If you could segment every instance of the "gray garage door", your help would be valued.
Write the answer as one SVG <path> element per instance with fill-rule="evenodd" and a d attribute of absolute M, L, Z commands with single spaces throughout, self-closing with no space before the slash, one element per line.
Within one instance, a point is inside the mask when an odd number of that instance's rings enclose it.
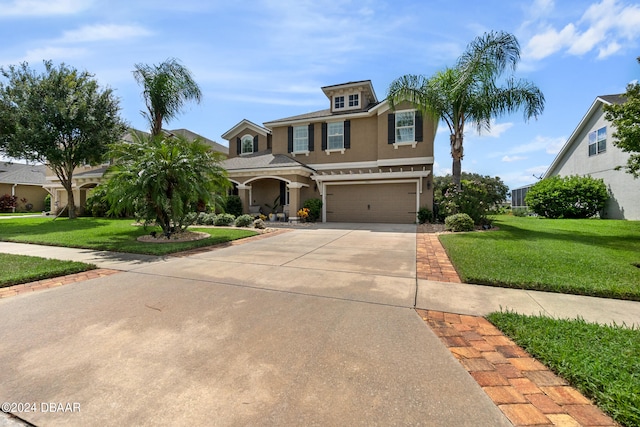
<path fill-rule="evenodd" d="M 361 222 L 384 223 L 416 223 L 416 183 L 387 183 L 385 184 L 366 184 L 330 185 L 326 186 L 326 210 L 328 222 Z"/>

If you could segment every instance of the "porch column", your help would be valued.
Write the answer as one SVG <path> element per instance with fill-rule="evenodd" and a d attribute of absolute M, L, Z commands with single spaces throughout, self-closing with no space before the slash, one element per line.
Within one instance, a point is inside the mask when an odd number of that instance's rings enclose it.
<path fill-rule="evenodd" d="M 250 195 L 251 185 L 239 184 L 237 186 L 238 191 L 238 195 L 242 201 L 243 213 L 249 213 L 250 211 L 249 206 L 250 208 Z"/>
<path fill-rule="evenodd" d="M 300 193 L 300 189 L 305 185 L 297 182 L 292 182 L 286 185 L 289 190 L 289 220 L 292 222 L 299 222 L 299 219 L 297 215 L 298 210 L 301 209 Z"/>

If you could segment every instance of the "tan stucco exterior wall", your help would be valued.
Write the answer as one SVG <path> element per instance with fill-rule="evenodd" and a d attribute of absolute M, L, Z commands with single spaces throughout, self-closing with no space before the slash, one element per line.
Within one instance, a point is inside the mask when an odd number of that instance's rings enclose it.
<path fill-rule="evenodd" d="M 21 185 L 19 184 L 14 188 L 13 184 L 0 184 L 0 196 L 6 195 L 14 195 L 18 197 L 16 212 L 23 212 L 27 211 L 26 206 L 28 203 L 33 205 L 31 211 L 36 212 L 44 210 L 44 199 L 48 193 L 41 187 L 33 185 Z M 26 199 L 26 202 L 23 202 L 22 199 Z"/>

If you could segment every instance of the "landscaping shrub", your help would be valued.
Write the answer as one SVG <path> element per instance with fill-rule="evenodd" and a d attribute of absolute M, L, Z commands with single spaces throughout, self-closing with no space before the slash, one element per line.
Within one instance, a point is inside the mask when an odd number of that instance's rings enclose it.
<path fill-rule="evenodd" d="M 425 207 L 421 207 L 418 212 L 417 216 L 420 224 L 423 224 L 427 222 L 431 222 L 433 218 L 433 216 L 432 211 Z"/>
<path fill-rule="evenodd" d="M 104 199 L 106 192 L 106 188 L 100 186 L 96 186 L 91 192 L 85 203 L 85 207 L 84 212 L 85 216 L 104 217 L 109 209 L 109 205 Z"/>
<path fill-rule="evenodd" d="M 50 212 L 51 210 L 51 195 L 49 194 L 47 194 L 44 199 L 44 208 L 45 212 Z"/>
<path fill-rule="evenodd" d="M 461 190 L 457 189 L 453 183 L 450 175 L 434 178 L 434 202 L 437 207 L 436 216 L 436 221 L 442 221 L 448 216 L 460 213 L 466 213 L 474 220 L 475 225 L 485 225 L 490 224 L 486 216 L 490 213 L 499 210 L 508 193 L 508 188 L 499 177 L 482 176 L 478 174 L 462 173 Z"/>
<path fill-rule="evenodd" d="M 18 200 L 17 196 L 12 196 L 8 194 L 4 194 L 6 195 L 0 196 L 0 212 L 10 212 L 14 208 L 17 206 L 17 200 Z"/>
<path fill-rule="evenodd" d="M 208 214 L 207 212 L 201 211 L 200 213 L 199 211 L 195 220 L 195 224 L 200 225 L 204 225 L 205 223 L 205 219 Z"/>
<path fill-rule="evenodd" d="M 606 186 L 602 179 L 595 179 L 589 176 L 582 177 L 576 175 L 564 177 L 555 176 L 543 179 L 531 187 L 527 193 L 525 201 L 529 209 L 539 215 L 551 218 L 588 218 L 594 216 L 603 209 L 609 196 Z"/>
<path fill-rule="evenodd" d="M 309 213 L 308 218 L 305 220 L 309 222 L 314 222 L 320 219 L 322 210 L 322 200 L 316 198 L 305 200 L 303 207 L 309 209 Z"/>
<path fill-rule="evenodd" d="M 235 225 L 238 227 L 247 227 L 253 223 L 254 219 L 251 215 L 245 214 L 237 217 L 235 221 Z"/>
<path fill-rule="evenodd" d="M 216 221 L 217 217 L 217 215 L 213 213 L 205 213 L 201 220 L 203 225 L 214 225 Z"/>
<path fill-rule="evenodd" d="M 455 232 L 470 231 L 474 231 L 474 222 L 472 218 L 468 214 L 464 213 L 457 214 L 451 215 L 445 218 L 445 230 Z"/>
<path fill-rule="evenodd" d="M 525 217 L 529 215 L 529 211 L 527 208 L 521 207 L 517 207 L 519 208 L 513 208 L 512 211 L 512 215 L 518 217 Z"/>
<path fill-rule="evenodd" d="M 214 225 L 219 226 L 227 226 L 235 222 L 235 216 L 227 213 L 217 215 L 214 221 Z"/>
<path fill-rule="evenodd" d="M 243 213 L 243 209 L 242 202 L 239 196 L 235 195 L 231 195 L 227 197 L 225 204 L 225 213 L 233 215 L 236 217 L 240 217 Z"/>

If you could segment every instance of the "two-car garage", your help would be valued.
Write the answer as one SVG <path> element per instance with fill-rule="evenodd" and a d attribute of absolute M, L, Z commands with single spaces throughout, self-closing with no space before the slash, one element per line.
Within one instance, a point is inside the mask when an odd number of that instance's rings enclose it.
<path fill-rule="evenodd" d="M 415 223 L 417 211 L 419 204 L 419 192 L 420 188 L 419 181 L 415 180 L 403 180 L 394 182 L 382 181 L 340 182 L 326 183 L 324 188 L 325 194 L 324 200 L 325 204 L 326 222 L 359 222 L 382 223 Z"/>

